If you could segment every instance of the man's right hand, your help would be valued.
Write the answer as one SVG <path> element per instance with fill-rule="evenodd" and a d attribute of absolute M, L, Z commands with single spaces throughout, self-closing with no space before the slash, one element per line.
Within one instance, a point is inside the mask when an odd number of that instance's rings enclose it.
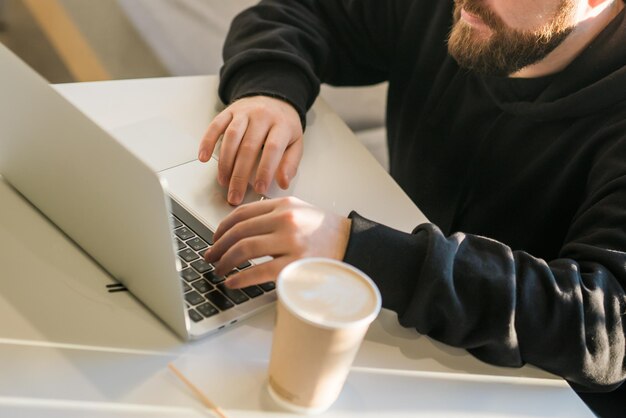
<path fill-rule="evenodd" d="M 203 163 L 210 159 L 218 140 L 222 137 L 218 168 L 218 182 L 228 189 L 227 201 L 233 205 L 239 205 L 242 201 L 259 155 L 260 159 L 253 183 L 256 193 L 265 194 L 273 178 L 281 188 L 286 189 L 295 175 L 303 153 L 303 131 L 299 115 L 293 106 L 282 100 L 265 96 L 252 96 L 235 101 L 213 119 L 200 143 L 198 157 Z"/>

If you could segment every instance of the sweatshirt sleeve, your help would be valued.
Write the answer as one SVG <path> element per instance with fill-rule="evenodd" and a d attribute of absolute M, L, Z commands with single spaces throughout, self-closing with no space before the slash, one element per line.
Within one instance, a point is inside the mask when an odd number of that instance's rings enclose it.
<path fill-rule="evenodd" d="M 221 70 L 219 93 L 223 103 L 229 103 L 239 98 L 259 94 L 280 98 L 294 105 L 303 120 L 306 112 L 317 96 L 321 82 L 339 85 L 361 85 L 378 83 L 385 79 L 397 31 L 401 29 L 401 17 L 405 15 L 403 11 L 411 3 L 406 1 L 352 0 L 315 1 L 311 0 L 263 0 L 256 6 L 244 11 L 234 19 L 226 39 L 223 51 L 224 65 Z"/>
<path fill-rule="evenodd" d="M 398 231 L 364 218 L 352 211 L 352 228 L 345 261 L 361 269 L 375 281 L 381 292 L 384 307 L 397 312 L 401 324 L 453 346 L 464 348 L 479 359 L 501 366 L 518 367 L 529 363 L 563 377 L 578 390 L 604 391 L 613 389 L 626 378 L 624 326 L 623 316 L 626 311 L 626 298 L 623 285 L 626 281 L 626 253 L 583 242 L 572 242 L 563 247 L 563 258 L 546 261 L 521 251 L 513 251 L 504 244 L 481 236 L 459 233 L 446 237 L 434 224 L 421 224 L 410 234 Z M 612 209 L 608 207 L 598 215 L 603 216 Z M 623 227 L 616 233 L 624 235 Z"/>

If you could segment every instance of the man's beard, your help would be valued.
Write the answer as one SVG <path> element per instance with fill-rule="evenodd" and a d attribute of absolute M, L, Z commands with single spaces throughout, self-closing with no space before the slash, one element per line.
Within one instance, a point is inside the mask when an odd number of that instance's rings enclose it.
<path fill-rule="evenodd" d="M 489 9 L 479 0 L 455 0 L 454 23 L 448 41 L 448 51 L 460 66 L 482 74 L 489 75 L 504 76 L 512 74 L 523 68 L 540 61 L 561 44 L 574 28 L 570 23 L 575 7 L 573 0 L 562 0 L 554 17 L 548 23 L 536 30 L 530 31 L 522 31 L 509 28 L 494 12 Z M 468 12 L 481 18 L 492 32 L 486 37 L 476 32 L 476 29 L 460 19 L 462 7 Z"/>

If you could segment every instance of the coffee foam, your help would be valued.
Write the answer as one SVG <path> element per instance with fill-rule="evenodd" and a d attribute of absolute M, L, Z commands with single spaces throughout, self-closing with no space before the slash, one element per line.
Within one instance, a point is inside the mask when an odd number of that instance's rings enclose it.
<path fill-rule="evenodd" d="M 380 306 L 380 295 L 373 282 L 362 273 L 341 263 L 323 259 L 309 259 L 294 263 L 283 271 L 279 278 L 278 285 L 278 293 L 290 311 L 304 319 L 323 326 L 341 327 L 365 320 L 378 313 Z"/>

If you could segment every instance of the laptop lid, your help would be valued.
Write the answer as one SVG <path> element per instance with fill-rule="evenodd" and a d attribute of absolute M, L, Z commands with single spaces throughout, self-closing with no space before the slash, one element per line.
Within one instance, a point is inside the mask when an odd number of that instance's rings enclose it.
<path fill-rule="evenodd" d="M 169 204 L 161 181 L 153 171 L 96 124 L 51 88 L 48 83 L 5 47 L 0 46 L 0 174 L 26 198 L 91 256 L 114 277 L 124 283 L 129 290 L 181 337 L 189 338 L 181 285 L 176 269 L 169 222 Z"/>

